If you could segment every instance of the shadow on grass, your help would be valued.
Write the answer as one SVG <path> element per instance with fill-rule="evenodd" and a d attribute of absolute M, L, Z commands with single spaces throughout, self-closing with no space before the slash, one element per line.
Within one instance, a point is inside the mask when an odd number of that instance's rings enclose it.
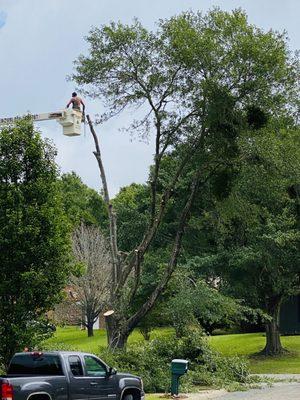
<path fill-rule="evenodd" d="M 263 350 L 259 352 L 251 354 L 247 357 L 251 360 L 261 361 L 279 359 L 289 357 L 294 358 L 292 357 L 299 356 L 299 352 L 291 351 L 284 348 L 283 348 L 281 352 L 276 354 L 268 354 Z"/>

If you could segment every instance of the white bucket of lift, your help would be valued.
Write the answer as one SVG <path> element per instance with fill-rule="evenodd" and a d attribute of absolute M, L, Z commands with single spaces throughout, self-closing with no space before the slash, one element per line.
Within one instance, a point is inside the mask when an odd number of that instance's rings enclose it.
<path fill-rule="evenodd" d="M 58 121 L 63 127 L 63 134 L 67 136 L 79 136 L 81 133 L 81 125 L 82 113 L 79 111 L 72 109 L 65 109 L 62 114 L 63 114 L 61 118 L 58 119 Z"/>

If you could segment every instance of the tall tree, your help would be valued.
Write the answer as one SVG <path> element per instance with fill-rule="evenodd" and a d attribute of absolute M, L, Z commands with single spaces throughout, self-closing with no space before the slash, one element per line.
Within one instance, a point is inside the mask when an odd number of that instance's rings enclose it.
<path fill-rule="evenodd" d="M 213 176 L 233 163 L 237 155 L 236 140 L 246 121 L 245 110 L 253 104 L 271 112 L 278 112 L 284 109 L 290 110 L 295 90 L 295 67 L 283 35 L 271 31 L 266 33 L 248 23 L 246 15 L 239 10 L 228 13 L 215 9 L 205 14 L 189 12 L 159 23 L 157 32 L 150 32 L 137 21 L 130 26 L 119 23 L 92 29 L 87 39 L 90 46 L 89 54 L 78 58 L 73 78 L 91 97 L 104 99 L 106 110 L 99 123 L 131 107 L 139 108 L 142 118 L 133 121 L 130 129 L 143 136 L 155 134 L 154 162 L 149 179 L 149 190 L 151 194 L 147 225 L 137 245 L 125 255 L 119 252 L 117 233 L 117 218 L 109 193 L 99 142 L 92 121 L 88 116 L 89 125 L 95 142 L 95 155 L 99 167 L 110 224 L 110 242 L 113 266 L 111 300 L 111 308 L 115 311 L 107 314 L 107 324 L 111 346 L 124 346 L 130 333 L 139 322 L 152 308 L 168 283 L 177 265 L 185 229 L 188 223 L 194 200 L 201 187 Z M 157 236 L 169 206 L 175 202 L 179 205 L 174 219 L 173 244 L 169 248 L 169 258 L 162 271 L 160 280 L 142 306 L 133 313 L 129 312 L 139 286 L 144 259 Z M 185 191 L 179 191 L 184 186 L 189 189 Z"/>
<path fill-rule="evenodd" d="M 242 297 L 253 306 L 261 308 L 272 317 L 266 322 L 266 345 L 262 353 L 269 355 L 280 354 L 283 350 L 280 339 L 279 324 L 280 307 L 285 298 L 300 293 L 300 237 L 299 224 L 300 220 L 299 207 L 300 158 L 299 145 L 299 129 L 294 128 L 275 130 L 272 125 L 260 131 L 249 143 L 248 137 L 241 138 L 241 165 L 235 171 L 230 195 L 221 202 L 217 202 L 214 211 L 207 215 L 207 223 L 211 228 L 211 235 L 216 245 L 215 254 L 203 258 L 199 265 L 206 265 L 223 279 L 224 290 L 235 296 Z"/>
<path fill-rule="evenodd" d="M 0 358 L 6 367 L 14 352 L 22 350 L 25 346 L 29 347 L 36 344 L 43 330 L 42 320 L 45 312 L 52 308 L 59 299 L 61 291 L 65 284 L 68 273 L 68 256 L 70 248 L 68 225 L 64 217 L 57 184 L 58 176 L 57 167 L 54 160 L 55 150 L 47 141 L 43 141 L 31 122 L 25 119 L 15 125 L 1 130 L 0 135 L 0 267 L 1 274 L 0 291 Z"/>

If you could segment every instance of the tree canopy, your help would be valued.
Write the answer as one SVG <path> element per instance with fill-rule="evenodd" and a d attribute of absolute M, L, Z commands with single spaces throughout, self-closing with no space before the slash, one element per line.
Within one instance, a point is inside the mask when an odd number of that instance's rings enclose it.
<path fill-rule="evenodd" d="M 94 224 L 103 228 L 107 227 L 107 214 L 104 202 L 100 194 L 83 183 L 80 177 L 73 172 L 62 175 L 59 180 L 59 186 L 61 194 L 63 207 L 65 213 L 69 221 L 74 227 L 78 226 L 82 222 L 89 225 Z"/>
<path fill-rule="evenodd" d="M 57 167 L 54 160 L 55 150 L 48 142 L 41 139 L 40 135 L 34 128 L 31 121 L 24 119 L 15 125 L 1 130 L 0 135 L 0 267 L 1 274 L 0 291 L 0 354 L 1 360 L 6 366 L 14 352 L 34 345 L 41 335 L 45 334 L 45 325 L 42 321 L 46 312 L 53 307 L 55 303 L 59 301 L 61 291 L 65 284 L 68 273 L 69 236 L 69 226 L 63 214 L 57 182 L 58 178 Z"/>
<path fill-rule="evenodd" d="M 212 245 L 210 249 L 211 253 L 202 258 L 199 264 L 199 269 L 207 267 L 209 275 L 212 271 L 223 279 L 223 291 L 244 299 L 252 306 L 261 308 L 273 317 L 267 325 L 267 342 L 266 353 L 278 353 L 282 350 L 279 339 L 279 312 L 282 301 L 290 296 L 300 293 L 300 268 L 299 195 L 298 190 L 300 178 L 299 128 L 275 129 L 272 124 L 253 135 L 250 143 L 247 136 L 240 139 L 241 161 L 235 170 L 230 195 L 221 201 L 216 200 L 214 209 L 206 214 L 206 223 L 209 228 Z"/>
<path fill-rule="evenodd" d="M 98 122 L 117 115 L 128 108 L 138 110 L 129 128 L 132 132 L 143 136 L 154 135 L 154 162 L 149 175 L 148 190 L 151 196 L 150 202 L 141 222 L 144 232 L 135 237 L 125 254 L 119 251 L 117 232 L 118 217 L 116 208 L 110 198 L 99 142 L 90 116 L 88 120 L 95 143 L 95 153 L 103 185 L 104 198 L 109 216 L 114 289 L 111 295 L 111 307 L 116 311 L 111 320 L 111 342 L 123 346 L 130 332 L 151 309 L 165 289 L 177 266 L 186 230 L 195 204 L 204 204 L 205 186 L 212 185 L 220 198 L 230 192 L 231 179 L 240 160 L 240 138 L 245 137 L 245 143 L 251 143 L 256 131 L 262 129 L 274 116 L 283 118 L 288 123 L 292 123 L 295 118 L 298 84 L 298 60 L 289 51 L 285 35 L 272 31 L 265 32 L 248 23 L 246 14 L 240 10 L 229 12 L 214 9 L 205 14 L 189 12 L 158 22 L 156 31 L 149 31 L 137 20 L 131 25 L 115 23 L 92 29 L 87 38 L 89 46 L 88 54 L 79 56 L 75 63 L 75 72 L 71 78 L 92 98 L 100 98 L 107 109 Z M 159 281 L 140 308 L 132 313 L 132 307 L 141 282 L 141 276 L 148 254 L 161 236 L 163 223 L 171 211 L 173 228 L 168 247 L 168 260 L 163 263 Z"/>

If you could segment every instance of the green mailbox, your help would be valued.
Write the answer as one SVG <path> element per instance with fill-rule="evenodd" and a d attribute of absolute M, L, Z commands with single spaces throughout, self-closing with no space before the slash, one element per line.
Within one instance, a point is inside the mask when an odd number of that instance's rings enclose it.
<path fill-rule="evenodd" d="M 180 376 L 184 375 L 188 370 L 188 361 L 183 359 L 173 359 L 171 363 L 171 371 L 172 375 L 171 386 L 171 395 L 178 395 L 179 391 L 179 380 Z"/>

